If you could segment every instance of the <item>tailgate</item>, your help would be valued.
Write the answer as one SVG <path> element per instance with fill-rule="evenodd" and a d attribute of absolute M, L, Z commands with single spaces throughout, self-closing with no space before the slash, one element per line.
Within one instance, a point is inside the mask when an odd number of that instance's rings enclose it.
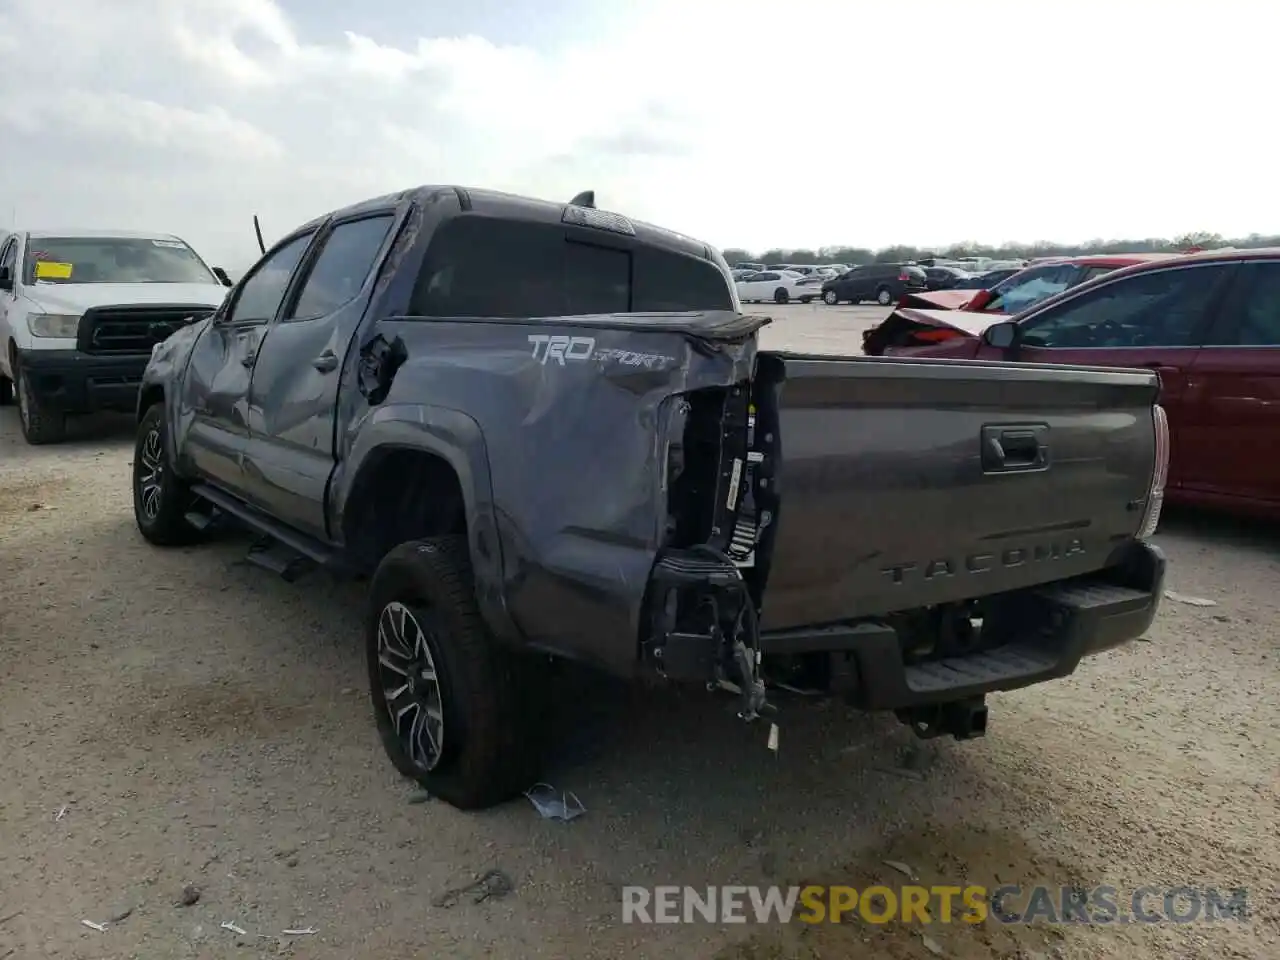
<path fill-rule="evenodd" d="M 1131 541 L 1139 526 L 1156 459 L 1152 409 L 1158 394 L 1158 378 L 1149 371 L 969 361 L 926 362 L 891 358 L 836 359 L 772 353 L 787 368 L 780 394 L 780 503 L 761 627 L 772 630 L 828 623 L 998 593 L 1102 569 L 1115 548 Z"/>

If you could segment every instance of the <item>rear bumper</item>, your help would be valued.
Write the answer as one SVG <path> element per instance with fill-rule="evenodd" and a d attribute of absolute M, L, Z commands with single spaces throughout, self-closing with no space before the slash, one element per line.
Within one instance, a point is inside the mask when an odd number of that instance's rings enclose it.
<path fill-rule="evenodd" d="M 76 350 L 51 350 L 47 351 L 24 351 L 21 356 L 22 368 L 37 400 L 44 407 L 68 414 L 80 414 L 106 410 L 131 412 L 135 409 L 142 376 L 148 361 L 148 356 L 101 357 L 89 355 Z"/>
<path fill-rule="evenodd" d="M 1004 643 L 996 649 L 914 665 L 905 665 L 898 634 L 886 624 L 860 624 L 853 627 L 765 635 L 765 654 L 823 652 L 832 657 L 832 682 L 858 706 L 871 710 L 893 710 L 943 703 L 1017 689 L 1072 674 L 1083 659 L 1142 637 L 1152 624 L 1162 596 L 1166 565 L 1164 553 L 1148 543 L 1133 543 L 1115 565 L 1093 575 L 1034 588 L 1010 597 L 1002 618 L 1011 628 Z"/>

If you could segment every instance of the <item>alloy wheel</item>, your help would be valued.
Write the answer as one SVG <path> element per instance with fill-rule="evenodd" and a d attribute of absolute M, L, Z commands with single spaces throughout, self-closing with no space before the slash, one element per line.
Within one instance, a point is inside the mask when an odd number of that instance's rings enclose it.
<path fill-rule="evenodd" d="M 442 690 L 427 634 L 417 614 L 408 605 L 393 601 L 383 608 L 378 620 L 378 675 L 382 698 L 405 754 L 418 767 L 427 773 L 436 767 L 442 756 L 444 740 L 444 719 Z"/>
<path fill-rule="evenodd" d="M 163 446 L 159 428 L 153 428 L 145 437 L 140 451 L 141 469 L 138 476 L 139 497 L 143 513 L 148 520 L 153 521 L 157 518 L 160 509 L 164 468 Z"/>

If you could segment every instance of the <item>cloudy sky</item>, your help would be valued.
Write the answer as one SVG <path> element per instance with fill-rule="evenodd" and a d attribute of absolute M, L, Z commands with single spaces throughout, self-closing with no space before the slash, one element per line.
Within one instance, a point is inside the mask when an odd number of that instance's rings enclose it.
<path fill-rule="evenodd" d="M 1280 12 L 1267 3 L 1014 0 L 791 0 L 432 0 L 0 0 L 0 227 L 96 226 L 178 232 L 217 262 L 238 270 L 254 258 L 251 215 L 260 214 L 268 240 L 318 213 L 365 197 L 420 183 L 464 183 L 560 199 L 594 187 L 599 204 L 727 246 L 764 247 L 1157 236 L 1202 229 L 1231 235 L 1280 231 L 1280 209 L 1271 199 L 1271 71 Z"/>

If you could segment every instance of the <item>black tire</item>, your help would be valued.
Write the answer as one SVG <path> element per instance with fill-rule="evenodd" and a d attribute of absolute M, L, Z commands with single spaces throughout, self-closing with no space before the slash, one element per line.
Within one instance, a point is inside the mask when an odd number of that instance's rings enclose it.
<path fill-rule="evenodd" d="M 12 404 L 14 399 L 13 385 L 12 380 L 0 373 L 0 406 L 7 406 Z"/>
<path fill-rule="evenodd" d="M 50 409 L 39 402 L 24 373 L 20 356 L 16 356 L 11 364 L 15 380 L 13 388 L 18 409 L 20 429 L 25 440 L 32 445 L 44 445 L 60 443 L 66 436 L 66 416 L 61 411 Z"/>
<path fill-rule="evenodd" d="M 146 411 L 137 431 L 133 461 L 132 488 L 135 521 L 139 531 L 148 542 L 158 546 L 177 546 L 196 542 L 200 537 L 200 531 L 189 523 L 186 516 L 195 503 L 188 485 L 173 470 L 167 454 L 167 434 L 164 407 L 161 401 L 153 405 Z"/>
<path fill-rule="evenodd" d="M 489 632 L 478 610 L 466 538 L 456 536 L 403 543 L 387 553 L 371 580 L 366 627 L 366 648 L 371 695 L 379 734 L 388 757 L 401 774 L 418 782 L 428 793 L 462 810 L 483 809 L 513 798 L 534 784 L 540 764 L 541 748 L 534 697 L 542 691 L 532 658 L 500 645 Z M 420 717 L 423 729 L 415 735 Z"/>
<path fill-rule="evenodd" d="M 829 290 L 824 293 L 822 299 L 828 305 L 839 305 L 839 298 L 835 290 Z"/>
<path fill-rule="evenodd" d="M 876 298 L 877 303 L 883 306 L 891 305 L 893 299 L 891 291 L 886 287 L 881 287 L 877 289 Z"/>
<path fill-rule="evenodd" d="M 784 288 L 780 287 L 775 290 L 773 299 L 775 303 L 784 305 L 788 303 L 790 299 L 789 292 Z"/>

